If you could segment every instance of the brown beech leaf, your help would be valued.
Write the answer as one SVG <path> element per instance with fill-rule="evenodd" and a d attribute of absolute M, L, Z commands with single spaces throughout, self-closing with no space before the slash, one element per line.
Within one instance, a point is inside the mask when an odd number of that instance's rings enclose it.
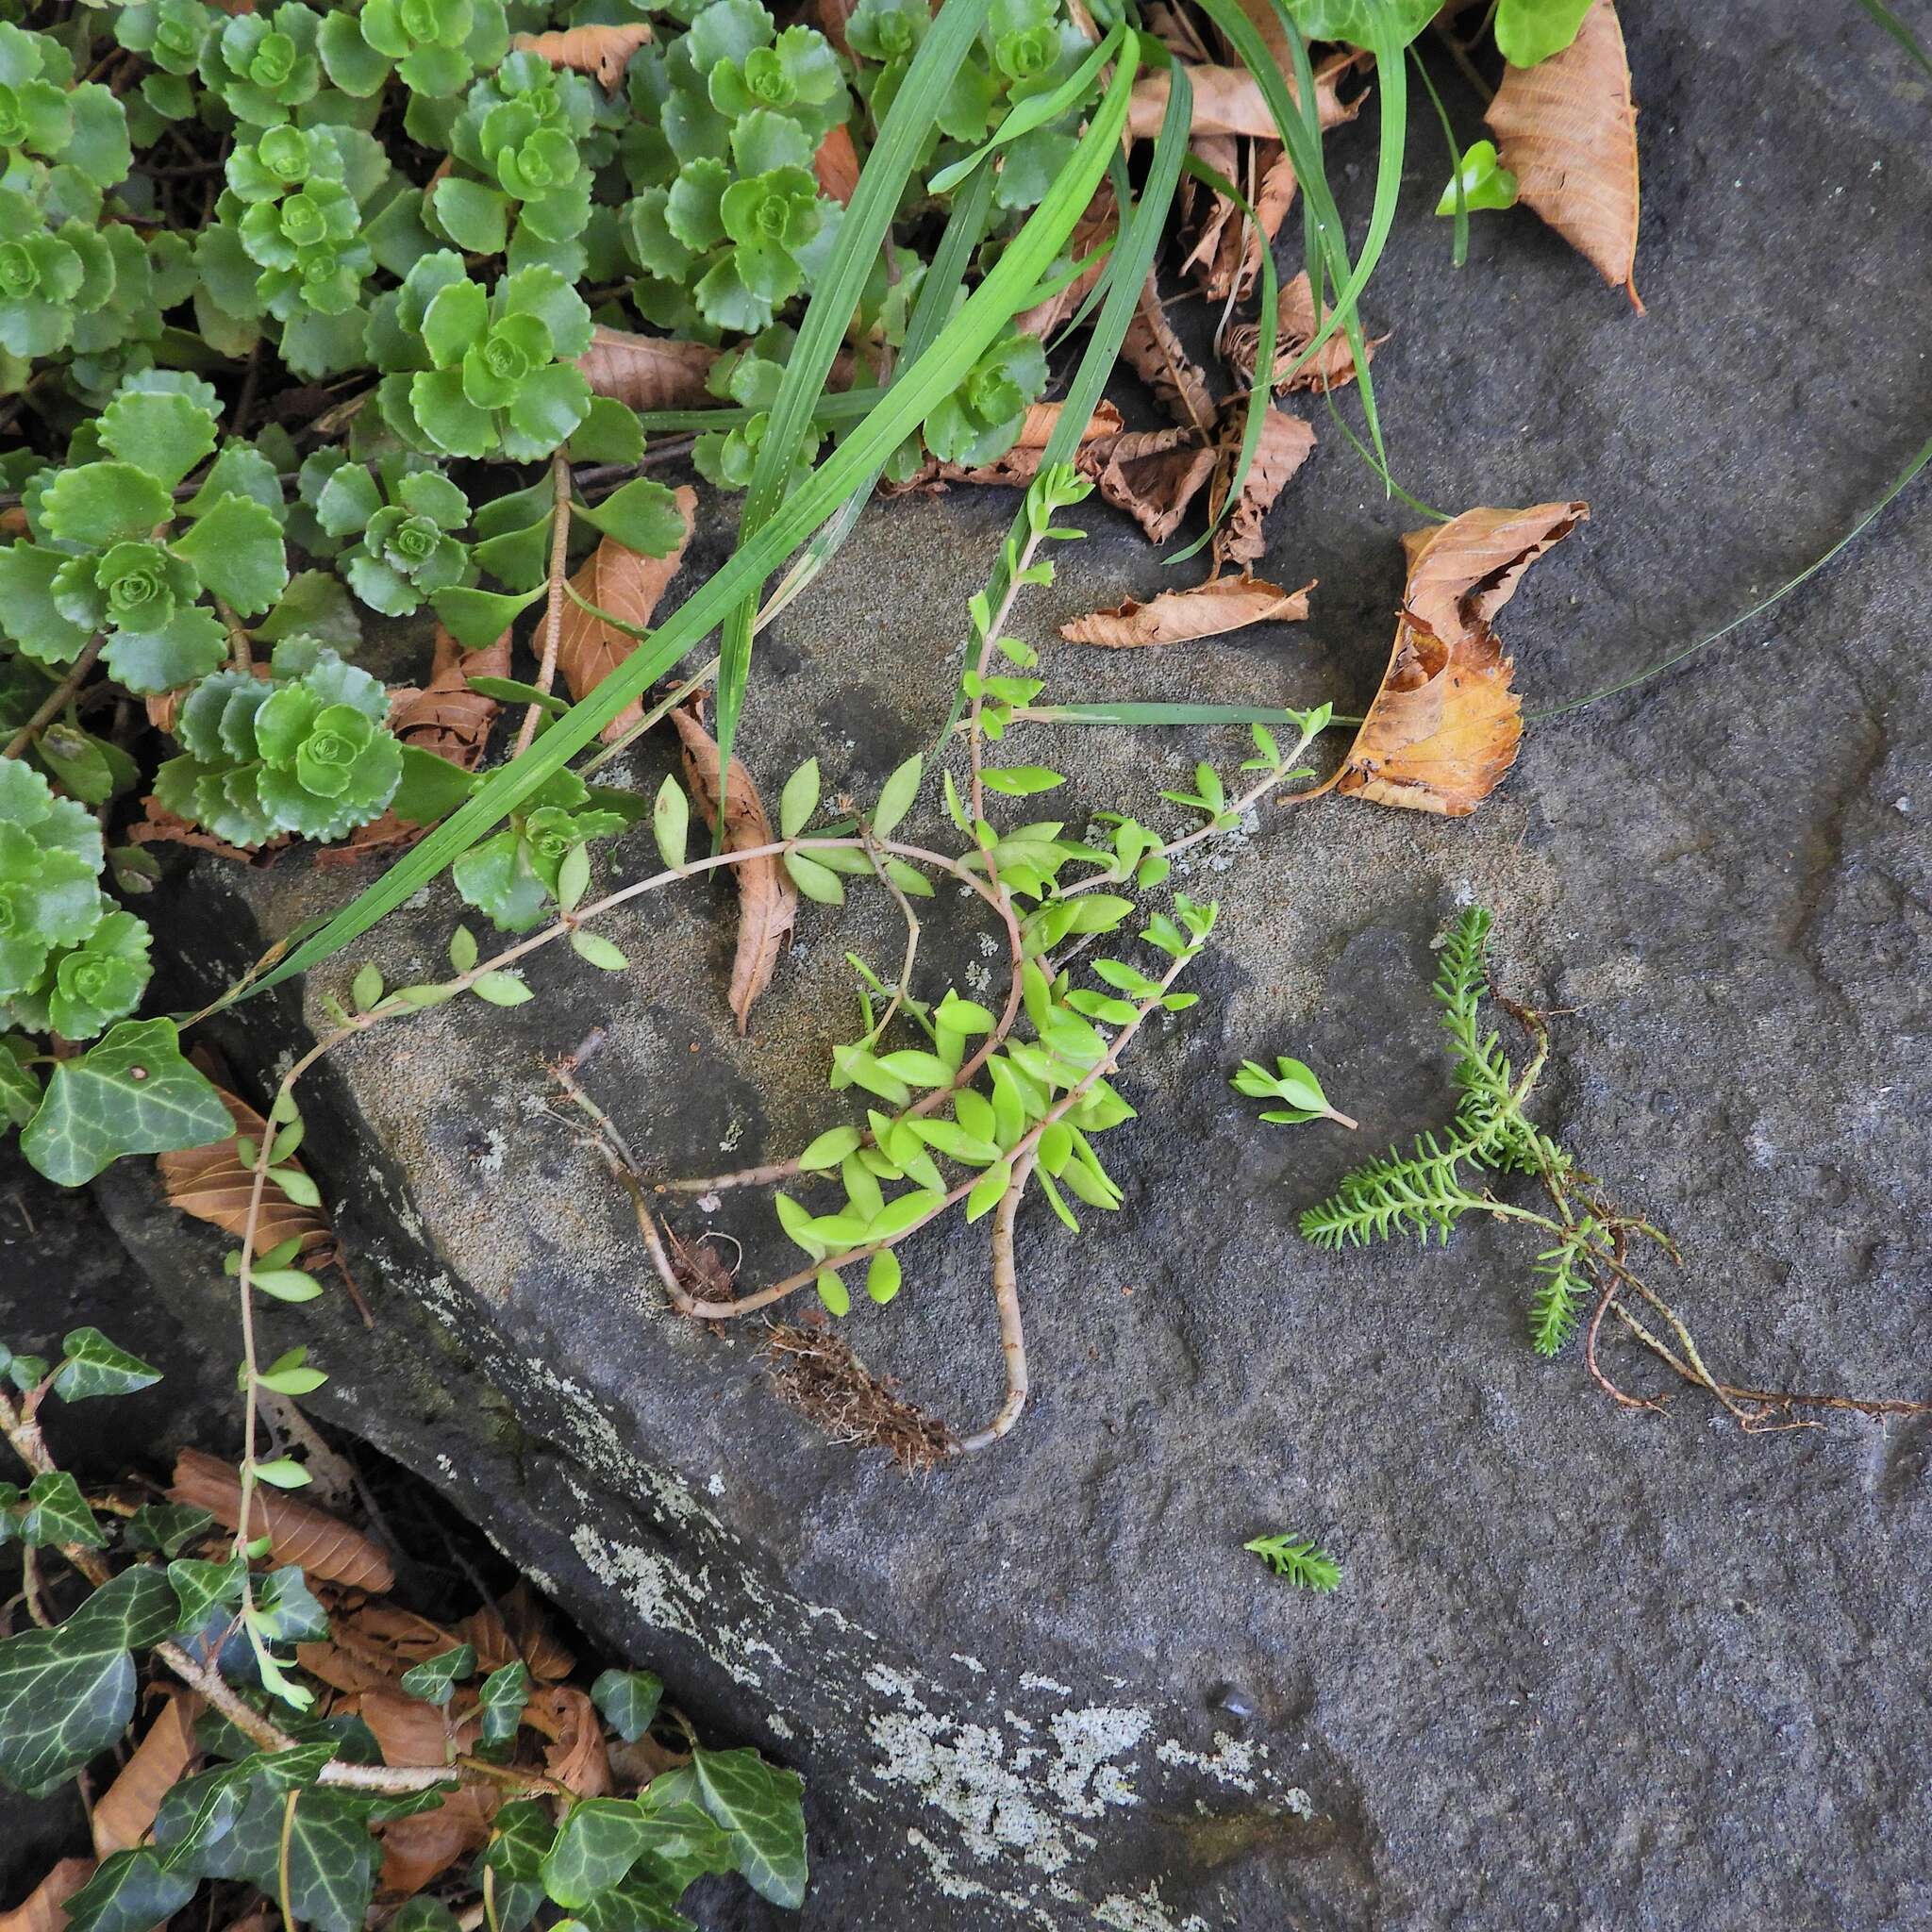
<path fill-rule="evenodd" d="M 111 1784 L 94 1806 L 91 1823 L 96 1857 L 139 1845 L 153 1824 L 162 1799 L 184 1774 L 197 1752 L 192 1727 L 202 1701 L 189 1691 L 169 1691 L 155 1718 Z"/>
<path fill-rule="evenodd" d="M 60 1859 L 19 1906 L 0 1913 L 0 1932 L 65 1932 L 68 1921 L 64 1904 L 92 1876 L 95 1861 L 83 1856 Z"/>
<path fill-rule="evenodd" d="M 728 991 L 729 1005 L 744 1033 L 752 1006 L 771 981 L 784 940 L 791 930 L 797 912 L 797 894 L 776 856 L 771 856 L 733 866 L 740 902 L 740 929 Z M 686 778 L 707 827 L 716 825 L 721 763 L 717 744 L 691 712 L 680 707 L 671 716 L 682 741 Z M 773 842 L 774 833 L 748 773 L 735 756 L 729 765 L 724 844 L 725 851 L 746 850 Z"/>
<path fill-rule="evenodd" d="M 675 500 L 683 527 L 673 553 L 661 558 L 647 558 L 606 537 L 571 579 L 575 590 L 590 603 L 639 627 L 647 627 L 663 593 L 676 575 L 694 525 L 697 496 L 688 484 L 675 490 Z M 583 698 L 638 648 L 638 640 L 606 623 L 571 599 L 565 602 L 557 663 L 575 700 Z M 637 724 L 641 715 L 641 701 L 632 701 L 602 730 L 603 741 L 611 743 Z"/>
<path fill-rule="evenodd" d="M 1214 473 L 1218 452 L 1200 433 L 1175 425 L 1159 430 L 1126 432 L 1084 447 L 1075 459 L 1080 470 L 1092 477 L 1105 500 L 1134 516 L 1151 541 L 1163 543 L 1176 529 L 1195 495 Z"/>
<path fill-rule="evenodd" d="M 501 1607 L 487 1605 L 457 1624 L 457 1637 L 475 1646 L 481 1670 L 485 1673 L 521 1659 L 538 1682 L 555 1682 L 568 1676 L 575 1665 L 575 1656 L 557 1639 L 542 1609 L 525 1580 L 520 1579 L 502 1601 Z"/>
<path fill-rule="evenodd" d="M 503 1791 L 494 1787 L 471 1783 L 450 1792 L 436 1809 L 391 1821 L 376 1829 L 384 1852 L 378 1883 L 382 1891 L 392 1896 L 413 1896 L 462 1857 L 489 1842 L 495 1815 L 503 1801 Z"/>
<path fill-rule="evenodd" d="M 575 362 L 594 392 L 641 410 L 702 407 L 716 403 L 706 388 L 706 377 L 720 350 L 713 346 L 598 326 L 593 331 L 591 345 Z"/>
<path fill-rule="evenodd" d="M 1089 266 L 1074 283 L 1014 317 L 1015 331 L 1046 339 L 1081 307 L 1105 271 L 1108 257 Z M 1110 188 L 1099 190 L 1074 229 L 1064 251 L 1071 261 L 1086 260 L 1113 239 L 1118 226 L 1116 205 Z"/>
<path fill-rule="evenodd" d="M 549 1740 L 544 1753 L 548 1771 L 580 1798 L 600 1796 L 612 1789 L 611 1772 L 600 1718 L 590 1697 L 581 1690 L 566 1684 L 546 1684 L 534 1690 L 525 1709 L 524 1723 Z"/>
<path fill-rule="evenodd" d="M 1191 130 L 1193 135 L 1234 135 L 1273 141 L 1279 131 L 1257 80 L 1245 67 L 1190 63 L 1185 69 L 1194 91 Z M 1324 132 L 1358 113 L 1362 96 L 1344 104 L 1338 92 L 1339 82 L 1358 64 L 1360 57 L 1352 50 L 1325 60 L 1315 71 L 1317 110 Z M 1135 84 L 1129 108 L 1128 136 L 1136 140 L 1151 140 L 1158 133 L 1165 112 L 1170 85 L 1169 74 L 1161 71 L 1145 76 Z M 1291 98 L 1299 99 L 1291 62 L 1278 26 L 1274 28 L 1279 62 Z"/>
<path fill-rule="evenodd" d="M 479 1728 L 474 1717 L 458 1723 L 451 1719 L 450 1710 L 405 1693 L 396 1683 L 367 1688 L 355 1701 L 355 1708 L 375 1737 L 385 1762 L 392 1766 L 445 1763 L 451 1749 L 464 1753 L 474 1748 Z"/>
<path fill-rule="evenodd" d="M 858 185 L 859 165 L 849 129 L 841 123 L 826 134 L 814 155 L 813 170 L 820 191 L 843 205 L 848 205 Z"/>
<path fill-rule="evenodd" d="M 238 1142 L 241 1136 L 250 1137 L 258 1147 L 266 1129 L 262 1117 L 243 1100 L 218 1086 L 217 1090 L 235 1125 L 236 1135 L 223 1141 L 158 1155 L 157 1165 L 168 1204 L 193 1217 L 214 1224 L 239 1240 L 244 1230 L 253 1185 L 253 1166 L 242 1162 Z M 291 1238 L 300 1238 L 300 1257 L 318 1257 L 318 1267 L 333 1257 L 336 1243 L 329 1219 L 321 1209 L 297 1204 L 272 1181 L 265 1184 L 252 1250 L 258 1255 Z M 298 1158 L 282 1163 L 306 1173 Z"/>
<path fill-rule="evenodd" d="M 299 1565 L 315 1578 L 380 1593 L 393 1588 L 394 1574 L 388 1557 L 370 1539 L 326 1513 L 285 1495 L 268 1493 L 256 1490 L 247 1530 L 251 1538 L 269 1536 L 275 1563 Z M 240 1478 L 238 1470 L 220 1458 L 187 1448 L 177 1456 L 169 1499 L 205 1509 L 230 1530 L 240 1522 Z"/>
<path fill-rule="evenodd" d="M 1150 389 L 1157 402 L 1174 420 L 1187 427 L 1207 433 L 1215 422 L 1216 410 L 1205 372 L 1189 357 L 1162 308 L 1157 275 L 1151 271 L 1123 341 L 1121 353 Z"/>
<path fill-rule="evenodd" d="M 1139 648 L 1219 636 L 1257 624 L 1306 621 L 1315 579 L 1293 592 L 1257 578 L 1218 576 L 1192 588 L 1164 592 L 1143 604 L 1130 599 L 1111 610 L 1095 611 L 1060 626 L 1060 636 L 1071 641 L 1114 648 Z"/>
<path fill-rule="evenodd" d="M 1623 286 L 1637 312 L 1644 312 L 1633 280 L 1641 200 L 1636 115 L 1624 37 L 1613 0 L 1594 0 L 1572 45 L 1527 70 L 1509 66 L 1485 117 L 1496 135 L 1500 162 L 1519 178 L 1519 198 L 1573 244 L 1613 286 Z"/>
<path fill-rule="evenodd" d="M 1527 567 L 1588 516 L 1587 505 L 1570 501 L 1517 509 L 1477 508 L 1447 524 L 1404 538 L 1408 556 L 1408 581 L 1388 668 L 1353 746 L 1331 783 L 1340 791 L 1374 802 L 1448 815 L 1467 815 L 1492 791 L 1515 758 L 1520 739 L 1520 700 L 1511 688 L 1512 663 L 1489 623 L 1509 598 Z"/>
<path fill-rule="evenodd" d="M 633 55 L 653 37 L 648 24 L 634 23 L 623 25 L 594 25 L 534 34 L 517 34 L 512 41 L 513 51 L 534 53 L 550 64 L 594 75 L 608 92 L 615 92 Z"/>
<path fill-rule="evenodd" d="M 1272 385 L 1279 394 L 1300 390 L 1318 391 L 1355 382 L 1358 374 L 1347 336 L 1338 329 L 1307 362 L 1295 367 L 1328 311 L 1318 318 L 1308 274 L 1302 270 L 1281 288 L 1277 308 L 1277 346 Z M 1230 367 L 1252 385 L 1258 350 L 1258 327 L 1243 324 L 1228 331 L 1224 353 Z M 1370 360 L 1387 336 L 1364 340 L 1365 359 Z"/>
<path fill-rule="evenodd" d="M 1261 437 L 1237 502 L 1216 532 L 1210 551 L 1218 572 L 1230 564 L 1250 565 L 1265 554 L 1264 518 L 1282 490 L 1315 447 L 1314 430 L 1304 420 L 1271 407 L 1266 408 Z M 1209 496 L 1210 516 L 1217 516 L 1233 479 L 1243 430 L 1244 405 L 1231 402 L 1222 426 L 1217 466 Z"/>

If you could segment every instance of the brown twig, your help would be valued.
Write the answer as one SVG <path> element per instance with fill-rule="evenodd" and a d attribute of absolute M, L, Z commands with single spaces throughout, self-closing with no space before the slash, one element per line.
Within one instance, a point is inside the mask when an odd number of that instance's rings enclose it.
<path fill-rule="evenodd" d="M 547 695 L 555 680 L 565 605 L 574 481 L 567 453 L 561 446 L 553 458 L 552 472 L 554 499 L 552 538 L 541 657 L 535 687 Z M 545 709 L 542 705 L 533 702 L 526 708 L 511 755 L 519 758 L 529 748 Z"/>
<path fill-rule="evenodd" d="M 62 680 L 8 742 L 0 756 L 19 758 L 24 755 L 46 726 L 54 722 L 75 695 L 92 669 L 104 646 L 105 638 L 97 633 L 81 651 Z"/>

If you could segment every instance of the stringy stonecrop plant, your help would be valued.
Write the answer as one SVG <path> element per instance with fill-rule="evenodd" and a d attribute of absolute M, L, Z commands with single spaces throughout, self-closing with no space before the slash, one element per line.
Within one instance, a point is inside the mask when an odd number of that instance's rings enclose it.
<path fill-rule="evenodd" d="M 639 1744 L 657 1722 L 678 1762 L 628 1797 L 577 1798 L 543 1770 L 533 1670 L 519 1657 L 484 1672 L 469 1641 L 422 1659 L 397 1680 L 398 1692 L 443 1714 L 451 1747 L 431 1763 L 391 1763 L 361 1717 L 319 1712 L 320 1679 L 301 1668 L 298 1647 L 329 1640 L 328 1594 L 295 1563 L 275 1560 L 273 1539 L 225 1530 L 208 1511 L 180 1503 L 97 1506 L 51 1455 L 41 1420 L 43 1409 L 127 1394 L 155 1385 L 160 1374 L 92 1326 L 68 1333 L 57 1362 L 0 1348 L 0 1426 L 25 1482 L 0 1481 L 0 1546 L 19 1551 L 31 1624 L 0 1641 L 0 1788 L 40 1796 L 74 1780 L 127 1731 L 142 1674 L 175 1679 L 207 1706 L 193 1726 L 199 1770 L 170 1784 L 141 1843 L 107 1854 L 63 1908 L 74 1932 L 140 1932 L 169 1920 L 214 1883 L 240 1881 L 261 1893 L 264 1907 L 320 1932 L 361 1932 L 376 1901 L 385 1824 L 436 1808 L 467 1790 L 497 1799 L 488 1840 L 437 1885 L 502 1932 L 525 1932 L 541 1912 L 597 1932 L 697 1932 L 677 1905 L 694 1879 L 737 1872 L 770 1904 L 798 1908 L 808 1877 L 800 1778 L 746 1749 L 708 1750 L 662 1699 L 662 1683 L 647 1670 L 607 1669 L 587 1687 L 609 1741 Z M 289 1302 L 311 1299 L 321 1285 L 292 1263 L 293 1241 L 258 1257 L 255 1284 Z M 458 1913 L 443 1896 L 418 1891 L 388 1921 L 411 1932 L 458 1932 Z M 254 1378 L 261 1389 L 304 1395 L 324 1379 L 293 1352 Z M 300 1463 L 282 1457 L 251 1463 L 251 1482 L 291 1486 L 304 1479 Z M 285 1107 L 277 1142 L 299 1141 L 300 1118 Z"/>

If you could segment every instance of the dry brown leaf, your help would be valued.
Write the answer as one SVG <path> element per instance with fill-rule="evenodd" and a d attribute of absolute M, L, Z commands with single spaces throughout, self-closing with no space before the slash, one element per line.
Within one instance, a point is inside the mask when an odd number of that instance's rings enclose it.
<path fill-rule="evenodd" d="M 1212 266 L 1236 218 L 1236 206 L 1230 199 L 1197 183 L 1191 175 L 1184 175 L 1182 219 L 1186 220 L 1197 193 L 1207 204 L 1191 250 L 1180 264 L 1181 273 L 1197 270 L 1197 279 Z M 1194 158 L 1239 185 L 1241 180 L 1243 154 L 1253 149 L 1232 137 L 1202 136 L 1189 143 Z"/>
<path fill-rule="evenodd" d="M 1092 477 L 1105 500 L 1134 516 L 1151 541 L 1163 543 L 1178 526 L 1191 503 L 1215 471 L 1218 452 L 1199 432 L 1174 425 L 1158 430 L 1127 432 L 1082 449 L 1076 460 L 1082 472 Z"/>
<path fill-rule="evenodd" d="M 1206 64 L 1211 61 L 1211 53 L 1202 39 L 1194 19 L 1179 6 L 1168 4 L 1168 0 L 1156 0 L 1144 12 L 1145 25 L 1176 58 L 1188 64 Z"/>
<path fill-rule="evenodd" d="M 827 133 L 814 154 L 813 170 L 820 191 L 843 205 L 849 204 L 858 184 L 859 166 L 849 128 L 841 123 Z"/>
<path fill-rule="evenodd" d="M 1525 509 L 1475 508 L 1448 524 L 1404 538 L 1410 568 L 1388 669 L 1355 741 L 1331 784 L 1340 791 L 1384 804 L 1448 815 L 1468 815 L 1494 787 L 1516 757 L 1521 732 L 1519 698 L 1511 688 L 1512 660 L 1505 657 L 1489 622 L 1510 597 L 1527 567 L 1588 516 L 1587 505 L 1574 502 L 1543 504 Z"/>
<path fill-rule="evenodd" d="M 746 1030 L 751 1006 L 770 983 L 784 940 L 794 925 L 798 896 L 777 858 L 770 856 L 733 866 L 740 902 L 740 928 L 727 996 L 741 1033 Z M 721 762 L 717 744 L 691 711 L 679 707 L 671 716 L 682 741 L 686 778 L 707 827 L 716 824 Z M 726 851 L 745 850 L 774 842 L 772 827 L 749 774 L 736 756 L 729 764 L 724 845 Z"/>
<path fill-rule="evenodd" d="M 1338 329 L 1307 362 L 1295 366 L 1329 312 L 1324 309 L 1318 319 L 1309 275 L 1304 269 L 1280 289 L 1277 309 L 1277 340 L 1273 386 L 1279 394 L 1300 390 L 1318 391 L 1353 383 L 1359 375 L 1346 334 Z M 1228 331 L 1224 354 L 1229 366 L 1252 385 L 1258 351 L 1258 327 L 1243 324 Z M 1364 338 L 1365 360 L 1372 360 L 1374 352 L 1388 337 Z"/>
<path fill-rule="evenodd" d="M 677 487 L 675 500 L 683 526 L 673 553 L 661 558 L 647 558 L 606 537 L 570 580 L 578 594 L 588 602 L 641 628 L 647 627 L 665 591 L 675 576 L 693 528 L 697 501 L 696 491 L 688 485 Z M 638 640 L 604 622 L 575 601 L 565 601 L 557 661 L 574 699 L 582 699 L 638 648 Z M 602 741 L 612 742 L 633 727 L 641 717 L 641 700 L 633 700 L 604 727 Z"/>
<path fill-rule="evenodd" d="M 449 1761 L 451 1753 L 466 1753 L 474 1748 L 479 1730 L 475 1717 L 458 1722 L 452 1719 L 450 1710 L 404 1692 L 398 1685 L 387 1684 L 365 1689 L 354 1701 L 354 1709 L 373 1733 L 385 1763 L 393 1766 L 438 1764 Z"/>
<path fill-rule="evenodd" d="M 170 1691 L 159 1711 L 110 1785 L 94 1807 L 91 1822 L 95 1854 L 98 1858 L 139 1845 L 152 1825 L 163 1797 L 182 1776 L 197 1752 L 192 1726 L 202 1700 L 189 1691 Z"/>
<path fill-rule="evenodd" d="M 393 1587 L 394 1574 L 387 1556 L 366 1536 L 320 1510 L 285 1495 L 267 1494 L 256 1490 L 248 1528 L 250 1538 L 270 1537 L 274 1561 L 300 1566 L 315 1578 L 381 1593 Z M 241 1509 L 239 1472 L 225 1461 L 194 1449 L 185 1449 L 177 1456 L 169 1500 L 203 1508 L 230 1530 L 238 1526 Z"/>
<path fill-rule="evenodd" d="M 394 1820 L 376 1828 L 384 1853 L 378 1882 L 381 1891 L 393 1896 L 413 1896 L 462 1857 L 489 1842 L 493 1819 L 504 1799 L 496 1787 L 470 1784 L 450 1792 L 437 1809 Z"/>
<path fill-rule="evenodd" d="M 954 482 L 980 486 L 1024 486 L 1036 476 L 1046 446 L 1058 423 L 1062 405 L 1056 403 L 1035 403 L 1027 410 L 1015 444 L 993 462 L 971 468 L 928 458 L 919 471 L 900 483 L 880 483 L 879 494 L 889 497 L 910 493 L 941 493 Z M 1124 424 L 1116 406 L 1103 399 L 1095 408 L 1083 430 L 1076 459 L 1090 447 L 1102 445 L 1120 436 Z"/>
<path fill-rule="evenodd" d="M 600 1718 L 589 1695 L 570 1685 L 549 1684 L 534 1690 L 525 1709 L 524 1722 L 549 1740 L 544 1752 L 547 1770 L 580 1798 L 599 1796 L 610 1790 L 613 1782 Z"/>
<path fill-rule="evenodd" d="M 240 1240 L 246 1224 L 253 1183 L 253 1165 L 242 1162 L 238 1139 L 246 1135 L 259 1144 L 266 1129 L 262 1117 L 243 1100 L 218 1086 L 217 1090 L 236 1127 L 236 1135 L 225 1141 L 157 1156 L 157 1166 L 169 1205 L 214 1225 Z M 334 1256 L 335 1241 L 328 1218 L 322 1210 L 297 1204 L 272 1182 L 265 1185 L 251 1252 L 258 1255 L 291 1238 L 300 1238 L 299 1257 L 324 1264 Z M 283 1163 L 306 1173 L 298 1158 Z"/>
<path fill-rule="evenodd" d="M 648 24 L 634 23 L 623 25 L 592 25 L 536 34 L 517 34 L 511 42 L 514 51 L 534 53 L 550 64 L 594 75 L 608 92 L 614 92 L 624 78 L 625 71 L 634 54 L 653 37 Z"/>
<path fill-rule="evenodd" d="M 591 347 L 575 363 L 596 394 L 609 397 L 640 410 L 703 407 L 716 402 L 706 388 L 706 377 L 720 350 L 705 344 L 596 326 Z"/>
<path fill-rule="evenodd" d="M 1185 68 L 1194 92 L 1191 133 L 1236 135 L 1273 141 L 1278 134 L 1277 125 L 1257 81 L 1245 67 L 1191 63 Z M 1324 132 L 1353 118 L 1359 110 L 1363 95 L 1343 103 L 1338 91 L 1340 81 L 1358 64 L 1361 57 L 1352 49 L 1324 60 L 1315 71 L 1317 110 Z M 1166 108 L 1171 78 L 1165 71 L 1147 75 L 1136 83 L 1130 102 L 1128 138 L 1150 141 L 1158 133 Z M 1285 41 L 1277 42 L 1278 61 L 1291 97 L 1298 100 L 1298 92 Z"/>
<path fill-rule="evenodd" d="M 1484 117 L 1496 134 L 1500 162 L 1519 178 L 1519 197 L 1590 260 L 1610 285 L 1623 287 L 1638 313 L 1644 311 L 1634 284 L 1634 258 L 1639 228 L 1640 195 L 1636 113 L 1624 36 L 1613 0 L 1594 0 L 1572 45 L 1527 70 L 1509 67 Z"/>
<path fill-rule="evenodd" d="M 556 1638 L 540 1603 L 525 1580 L 520 1579 L 498 1607 L 485 1606 L 457 1625 L 458 1639 L 472 1643 L 477 1651 L 480 1668 L 486 1672 L 521 1659 L 538 1682 L 553 1682 L 567 1677 L 575 1665 L 575 1656 Z"/>
<path fill-rule="evenodd" d="M 93 1875 L 94 1860 L 81 1856 L 59 1860 L 19 1906 L 0 1913 L 0 1932 L 65 1932 L 68 1921 L 64 1904 Z"/>
<path fill-rule="evenodd" d="M 1299 418 L 1271 407 L 1266 408 L 1261 437 L 1240 496 L 1214 536 L 1211 551 L 1217 573 L 1230 564 L 1250 565 L 1265 554 L 1264 518 L 1282 490 L 1313 450 L 1316 440 L 1312 428 Z M 1245 403 L 1231 402 L 1222 429 L 1217 467 L 1209 497 L 1210 517 L 1218 516 L 1234 474 L 1242 437 Z"/>
<path fill-rule="evenodd" d="M 217 855 L 243 864 L 271 862 L 291 841 L 287 836 L 279 834 L 262 846 L 252 850 L 237 847 L 195 827 L 160 805 L 150 795 L 143 798 L 144 818 L 127 828 L 125 838 L 133 843 L 176 843 Z"/>
<path fill-rule="evenodd" d="M 848 59 L 853 58 L 847 35 L 847 24 L 856 5 L 856 0 L 816 0 L 815 12 L 819 27 L 842 57 Z"/>
<path fill-rule="evenodd" d="M 1112 648 L 1136 648 L 1217 637 L 1258 624 L 1306 621 L 1315 579 L 1292 593 L 1263 580 L 1244 576 L 1214 578 L 1193 588 L 1164 592 L 1144 604 L 1129 599 L 1113 609 L 1095 611 L 1060 626 L 1060 635 L 1066 641 Z"/>
<path fill-rule="evenodd" d="M 466 652 L 439 623 L 436 628 L 431 675 L 426 687 L 391 689 L 390 726 L 400 740 L 473 771 L 481 758 L 490 730 L 501 708 L 498 702 L 471 688 L 470 678 L 508 675 L 511 632 L 507 630 L 491 645 Z M 375 820 L 354 829 L 345 840 L 318 849 L 312 856 L 318 868 L 330 869 L 350 865 L 374 853 L 393 853 L 416 843 L 431 828 L 400 821 L 392 810 L 386 810 Z"/>
<path fill-rule="evenodd" d="M 1104 258 L 1089 266 L 1074 283 L 1014 317 L 1015 331 L 1046 339 L 1081 307 L 1104 272 L 1108 258 Z M 1073 231 L 1064 251 L 1071 261 L 1083 261 L 1107 245 L 1117 230 L 1117 207 L 1110 188 L 1099 190 Z"/>
<path fill-rule="evenodd" d="M 1157 402 L 1175 422 L 1205 434 L 1212 427 L 1217 411 L 1203 369 L 1189 356 L 1168 320 L 1161 303 L 1157 274 L 1151 271 L 1123 340 L 1121 353 L 1151 390 Z"/>

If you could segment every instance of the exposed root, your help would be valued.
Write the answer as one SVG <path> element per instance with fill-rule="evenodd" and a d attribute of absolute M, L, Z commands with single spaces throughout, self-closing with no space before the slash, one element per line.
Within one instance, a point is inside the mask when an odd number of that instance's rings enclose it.
<path fill-rule="evenodd" d="M 958 1439 L 942 1421 L 893 1393 L 889 1381 L 872 1375 L 841 1335 L 830 1328 L 774 1323 L 768 1326 L 765 1352 L 773 1383 L 780 1397 L 814 1423 L 836 1443 L 883 1448 L 907 1474 L 929 1470 L 958 1452 Z"/>

